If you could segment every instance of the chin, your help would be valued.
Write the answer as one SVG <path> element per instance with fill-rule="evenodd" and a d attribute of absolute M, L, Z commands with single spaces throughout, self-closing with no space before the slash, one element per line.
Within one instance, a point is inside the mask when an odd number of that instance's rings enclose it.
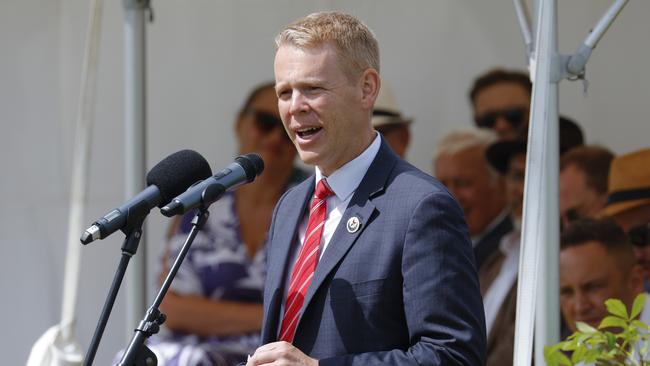
<path fill-rule="evenodd" d="M 300 150 L 299 149 L 298 154 L 301 160 L 306 164 L 314 166 L 318 165 L 320 155 L 312 151 L 308 151 Z"/>

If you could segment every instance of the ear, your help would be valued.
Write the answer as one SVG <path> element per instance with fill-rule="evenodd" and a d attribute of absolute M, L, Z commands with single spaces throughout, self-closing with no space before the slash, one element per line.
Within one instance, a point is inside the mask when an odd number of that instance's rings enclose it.
<path fill-rule="evenodd" d="M 379 92 L 381 82 L 379 74 L 376 70 L 372 68 L 368 68 L 363 72 L 359 82 L 362 94 L 361 97 L 362 97 L 361 101 L 364 108 L 370 111 L 374 106 L 374 104 Z"/>
<path fill-rule="evenodd" d="M 400 134 L 401 134 L 401 138 L 405 145 L 405 146 L 409 146 L 411 138 L 410 128 L 407 125 L 406 128 L 402 128 Z"/>

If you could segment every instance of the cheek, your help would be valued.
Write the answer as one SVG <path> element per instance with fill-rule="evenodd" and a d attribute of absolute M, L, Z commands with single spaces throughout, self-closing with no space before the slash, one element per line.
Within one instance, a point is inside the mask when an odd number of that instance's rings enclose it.
<path fill-rule="evenodd" d="M 278 104 L 278 112 L 282 120 L 284 125 L 286 126 L 290 120 L 290 103 L 286 101 L 279 101 Z"/>
<path fill-rule="evenodd" d="M 257 138 L 255 132 L 250 128 L 246 128 L 239 131 L 241 132 L 238 134 L 239 138 L 239 145 L 243 148 L 251 146 L 254 146 L 254 142 Z"/>
<path fill-rule="evenodd" d="M 633 247 L 634 254 L 636 258 L 640 258 L 645 259 L 650 258 L 650 246 L 642 247 L 635 247 L 637 246 Z"/>
<path fill-rule="evenodd" d="M 452 194 L 453 195 L 458 199 L 456 200 L 462 201 L 464 205 L 472 204 L 471 203 L 471 196 L 469 190 L 465 188 L 464 188 L 453 187 L 449 189 Z"/>
<path fill-rule="evenodd" d="M 485 192 L 476 186 L 472 186 L 463 189 L 463 194 L 466 198 L 468 202 L 474 206 L 480 207 L 484 207 L 486 204 L 487 198 L 486 194 L 489 192 Z"/>
<path fill-rule="evenodd" d="M 560 304 L 561 310 L 565 318 L 572 318 L 572 313 L 571 311 L 573 307 L 573 302 L 571 298 L 569 297 L 564 297 L 560 296 Z M 566 319 L 569 320 L 571 319 Z"/>

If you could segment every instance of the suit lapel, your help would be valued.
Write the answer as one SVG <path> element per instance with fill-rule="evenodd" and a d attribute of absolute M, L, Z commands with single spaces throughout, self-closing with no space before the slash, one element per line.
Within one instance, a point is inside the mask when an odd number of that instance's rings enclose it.
<path fill-rule="evenodd" d="M 314 178 L 312 177 L 294 188 L 293 192 L 285 198 L 286 203 L 276 214 L 273 243 L 274 247 L 270 248 L 275 254 L 268 256 L 269 260 L 267 270 L 266 286 L 265 294 L 272 302 L 267 310 L 265 325 L 265 331 L 267 337 L 274 340 L 277 332 L 277 326 L 271 326 L 274 324 L 280 324 L 276 320 L 281 318 L 280 309 L 282 301 L 285 274 L 292 246 L 295 241 L 298 228 L 311 196 L 314 189 Z"/>
<path fill-rule="evenodd" d="M 342 260 L 364 230 L 368 224 L 371 217 L 376 208 L 371 199 L 384 190 L 390 172 L 397 161 L 397 157 L 382 139 L 382 144 L 376 156 L 353 196 L 322 257 L 319 262 L 305 298 L 302 313 L 305 312 L 314 296 L 334 267 Z M 361 225 L 359 229 L 353 232 L 347 228 L 348 220 L 355 217 L 358 219 Z M 300 327 L 300 320 L 297 326 Z"/>

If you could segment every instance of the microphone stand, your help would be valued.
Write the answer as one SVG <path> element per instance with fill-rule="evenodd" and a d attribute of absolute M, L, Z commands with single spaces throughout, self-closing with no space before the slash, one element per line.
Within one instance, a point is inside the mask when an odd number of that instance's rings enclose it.
<path fill-rule="evenodd" d="M 189 249 L 199 230 L 203 227 L 209 216 L 209 213 L 206 207 L 201 207 L 192 221 L 192 228 L 188 236 L 164 281 L 152 305 L 147 311 L 144 317 L 135 330 L 135 333 L 118 366 L 153 366 L 157 365 L 157 360 L 155 354 L 143 343 L 152 335 L 158 333 L 160 325 L 166 320 L 166 316 L 160 312 L 158 308 L 167 292 Z"/>
<path fill-rule="evenodd" d="M 93 361 L 111 312 L 118 292 L 131 257 L 136 254 L 142 233 L 142 227 L 144 220 L 144 216 L 140 221 L 136 222 L 131 228 L 127 230 L 125 239 L 121 248 L 122 252 L 122 256 L 119 263 L 112 283 L 103 308 L 90 345 L 83 362 L 83 366 L 91 366 Z"/>

